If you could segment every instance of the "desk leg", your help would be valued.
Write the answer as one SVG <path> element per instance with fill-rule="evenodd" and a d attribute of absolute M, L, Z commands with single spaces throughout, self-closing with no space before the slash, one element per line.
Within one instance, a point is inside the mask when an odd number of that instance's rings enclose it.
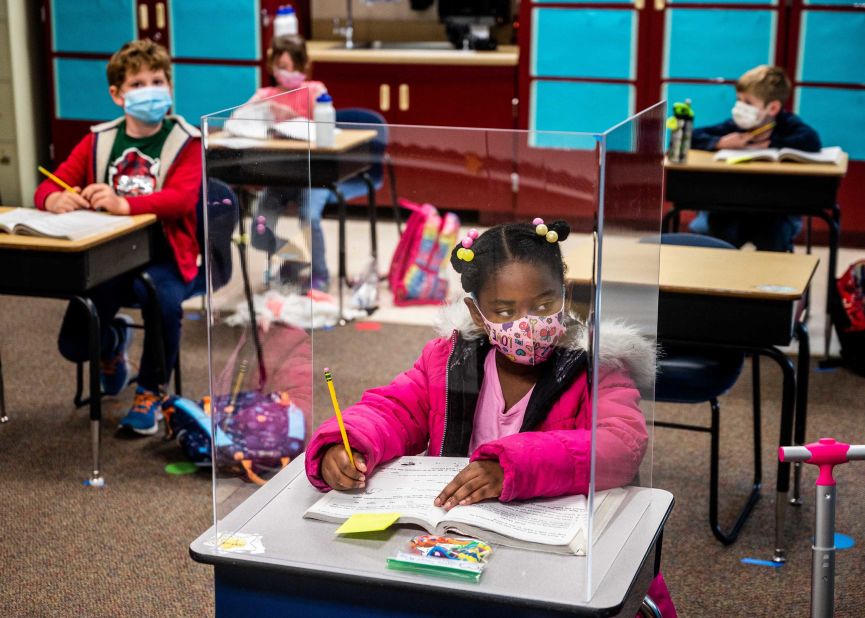
<path fill-rule="evenodd" d="M 794 429 L 794 444 L 801 445 L 805 444 L 806 422 L 809 382 L 810 360 L 810 338 L 807 325 L 804 320 L 797 320 L 796 327 L 796 335 L 798 342 L 795 424 Z M 800 495 L 801 475 L 802 462 L 796 462 L 793 466 L 793 493 L 789 503 L 796 506 L 801 506 L 802 502 Z"/>
<path fill-rule="evenodd" d="M 91 446 L 93 464 L 91 474 L 87 484 L 92 487 L 103 487 L 104 483 L 100 468 L 101 391 L 100 376 L 100 356 L 101 352 L 100 331 L 100 320 L 95 306 L 89 298 L 76 296 L 71 299 L 81 304 L 89 314 L 89 375 Z"/>
<path fill-rule="evenodd" d="M 374 261 L 376 274 L 378 274 L 377 249 L 377 207 L 375 197 L 375 187 L 373 182 L 368 173 L 363 173 L 362 178 L 367 187 L 368 203 L 368 211 L 370 227 L 371 255 Z"/>
<path fill-rule="evenodd" d="M 5 400 L 5 396 L 3 380 L 2 365 L 2 357 L 0 357 L 0 424 L 8 422 L 8 417 L 6 413 Z"/>
<path fill-rule="evenodd" d="M 786 355 L 776 348 L 771 347 L 758 349 L 759 353 L 773 359 L 779 366 L 783 374 L 781 419 L 780 426 L 779 445 L 789 445 L 793 437 L 794 411 L 796 388 L 796 376 L 792 363 Z M 779 461 L 777 477 L 776 499 L 775 545 L 773 558 L 774 562 L 782 563 L 786 561 L 786 543 L 784 537 L 784 526 L 790 480 L 790 463 Z"/>
<path fill-rule="evenodd" d="M 344 316 L 343 305 L 343 291 L 347 276 L 346 267 L 346 227 L 347 207 L 344 195 L 339 188 L 338 183 L 333 183 L 330 188 L 337 198 L 338 206 L 339 236 L 338 285 L 338 321 L 339 325 L 345 325 L 347 322 Z"/>
<path fill-rule="evenodd" d="M 826 317 L 824 329 L 824 357 L 827 361 L 829 358 L 832 330 L 831 307 L 832 309 L 831 296 L 834 292 L 835 279 L 837 270 L 837 263 L 838 249 L 840 238 L 840 208 L 836 203 L 832 209 L 831 216 L 822 216 L 829 229 L 829 252 L 827 286 L 826 311 Z"/>

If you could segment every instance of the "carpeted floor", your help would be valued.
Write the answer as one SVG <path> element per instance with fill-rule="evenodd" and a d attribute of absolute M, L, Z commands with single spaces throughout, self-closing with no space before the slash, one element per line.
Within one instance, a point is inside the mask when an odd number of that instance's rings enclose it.
<path fill-rule="evenodd" d="M 175 477 L 164 472 L 165 464 L 183 460 L 177 446 L 158 437 L 132 440 L 117 438 L 113 428 L 128 404 L 131 392 L 118 399 L 106 399 L 102 447 L 107 486 L 99 491 L 81 485 L 90 468 L 88 412 L 73 408 L 74 369 L 56 353 L 55 338 L 65 304 L 57 301 L 0 297 L 0 339 L 9 423 L 0 427 L 0 566 L 0 616 L 205 616 L 213 614 L 212 571 L 188 558 L 187 544 L 211 524 L 210 476 L 207 472 Z M 805 468 L 804 507 L 788 509 L 789 563 L 779 569 L 741 564 L 741 557 L 769 558 L 772 550 L 779 380 L 775 369 L 763 363 L 764 495 L 735 545 L 723 548 L 708 529 L 708 435 L 658 428 L 654 448 L 654 485 L 672 491 L 677 501 L 664 536 L 663 569 L 680 614 L 685 617 L 806 615 L 809 602 L 814 469 Z M 365 387 L 380 383 L 409 366 L 431 333 L 426 327 L 383 325 L 380 331 L 357 331 L 353 326 L 315 333 L 315 369 L 330 365 L 336 374 L 341 401 L 355 401 Z M 858 545 L 837 555 L 836 616 L 859 616 L 865 603 L 865 564 L 861 544 L 865 536 L 865 464 L 845 465 L 838 470 L 838 530 L 853 537 Z M 865 443 L 863 379 L 841 370 L 823 373 L 812 371 L 808 440 L 824 435 Z M 750 378 L 747 370 L 731 393 L 722 400 L 722 519 L 726 522 L 750 483 Z M 205 393 L 207 348 L 203 320 L 186 320 L 183 333 L 184 389 L 189 396 Z M 657 406 L 658 418 L 682 420 L 708 419 L 708 406 Z M 323 385 L 316 384 L 316 400 L 328 402 Z M 140 332 L 133 349 L 140 350 Z M 325 405 L 316 415 L 329 414 Z"/>

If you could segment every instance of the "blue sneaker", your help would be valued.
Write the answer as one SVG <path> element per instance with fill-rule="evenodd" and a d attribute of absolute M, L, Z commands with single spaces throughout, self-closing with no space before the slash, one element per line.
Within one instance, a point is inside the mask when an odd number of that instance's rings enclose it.
<path fill-rule="evenodd" d="M 130 378 L 129 361 L 127 352 L 132 340 L 132 330 L 130 326 L 133 322 L 131 317 L 122 314 L 115 317 L 111 324 L 120 339 L 115 356 L 109 360 L 103 360 L 101 364 L 101 385 L 103 394 L 113 396 L 118 394 L 129 384 Z"/>
<path fill-rule="evenodd" d="M 163 399 L 161 394 L 145 389 L 139 386 L 136 390 L 132 407 L 125 417 L 119 422 L 119 427 L 129 429 L 136 433 L 143 435 L 154 435 L 158 430 L 158 415 L 161 411 Z"/>

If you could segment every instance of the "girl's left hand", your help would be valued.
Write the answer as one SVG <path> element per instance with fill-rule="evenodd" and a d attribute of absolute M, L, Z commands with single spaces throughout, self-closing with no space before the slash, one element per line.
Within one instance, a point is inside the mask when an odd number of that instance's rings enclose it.
<path fill-rule="evenodd" d="M 501 495 L 504 475 L 501 465 L 495 460 L 480 460 L 471 463 L 462 470 L 442 491 L 435 499 L 434 504 L 448 510 L 458 505 L 466 505 L 476 503 L 489 498 L 496 498 Z"/>

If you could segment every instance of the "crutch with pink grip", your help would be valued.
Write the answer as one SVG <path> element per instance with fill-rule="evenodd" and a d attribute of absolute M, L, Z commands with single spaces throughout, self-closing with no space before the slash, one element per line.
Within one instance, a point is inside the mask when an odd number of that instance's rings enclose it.
<path fill-rule="evenodd" d="M 812 547 L 812 573 L 811 618 L 828 618 L 834 615 L 835 538 L 835 516 L 836 484 L 833 474 L 834 466 L 854 460 L 865 460 L 865 445 L 852 445 L 840 442 L 830 438 L 822 438 L 817 442 L 801 446 L 779 447 L 779 460 L 786 462 L 802 462 L 816 465 L 820 468 L 816 484 L 816 517 L 814 543 Z"/>

